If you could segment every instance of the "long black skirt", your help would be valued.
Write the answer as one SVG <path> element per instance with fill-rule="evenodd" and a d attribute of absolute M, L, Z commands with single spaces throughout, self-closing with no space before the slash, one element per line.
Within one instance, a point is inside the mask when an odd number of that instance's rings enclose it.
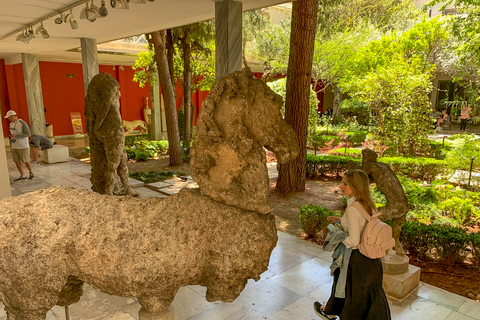
<path fill-rule="evenodd" d="M 331 295 L 325 309 L 325 314 L 339 315 L 341 320 L 367 319 L 376 320 L 391 320 L 389 305 L 382 287 L 383 273 L 381 259 L 370 259 L 364 256 L 356 249 L 352 251 L 349 263 L 347 275 L 347 281 L 345 291 L 345 298 L 335 298 L 334 295 L 340 271 L 338 268 L 334 273 L 334 281 Z"/>

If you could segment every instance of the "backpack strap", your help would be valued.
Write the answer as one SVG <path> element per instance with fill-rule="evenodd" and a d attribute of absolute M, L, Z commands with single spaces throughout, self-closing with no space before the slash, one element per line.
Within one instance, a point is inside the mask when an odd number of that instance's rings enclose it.
<path fill-rule="evenodd" d="M 357 201 L 354 201 L 351 205 L 355 207 L 367 220 L 368 221 L 372 220 L 371 219 L 379 217 L 382 214 L 379 212 L 375 213 L 370 216 L 365 210 L 361 204 Z"/>

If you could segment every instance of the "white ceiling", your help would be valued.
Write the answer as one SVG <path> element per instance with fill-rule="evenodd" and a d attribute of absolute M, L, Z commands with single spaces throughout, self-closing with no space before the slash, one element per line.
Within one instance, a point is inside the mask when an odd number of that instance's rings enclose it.
<path fill-rule="evenodd" d="M 0 38 L 18 29 L 24 28 L 43 17 L 57 13 L 55 16 L 44 21 L 43 25 L 50 34 L 50 38 L 44 39 L 39 35 L 28 44 L 15 40 L 19 32 L 4 39 L 0 40 L 0 59 L 5 59 L 6 64 L 20 63 L 20 53 L 28 53 L 37 54 L 40 61 L 81 62 L 81 54 L 77 52 L 67 52 L 80 46 L 80 38 L 91 38 L 96 39 L 98 44 L 150 32 L 189 24 L 214 18 L 215 12 L 215 0 L 155 0 L 154 2 L 136 3 L 130 0 L 129 9 L 113 9 L 110 5 L 110 0 L 105 0 L 109 15 L 92 23 L 79 17 L 81 11 L 85 6 L 84 2 L 72 10 L 79 25 L 79 29 L 73 30 L 67 22 L 58 25 L 53 22 L 63 8 L 78 2 L 74 0 L 0 0 Z M 243 3 L 243 11 L 289 2 L 284 0 L 236 0 Z M 118 55 L 104 54 L 99 54 L 99 64 L 132 64 L 135 58 Z M 93 0 L 94 5 L 100 7 L 100 0 Z M 36 23 L 33 27 L 34 31 L 40 25 Z"/>

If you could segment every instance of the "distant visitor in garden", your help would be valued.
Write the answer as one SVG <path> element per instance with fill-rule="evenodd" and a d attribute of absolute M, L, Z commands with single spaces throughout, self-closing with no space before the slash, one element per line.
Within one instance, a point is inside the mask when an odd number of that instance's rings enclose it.
<path fill-rule="evenodd" d="M 388 302 L 382 286 L 383 272 L 381 259 L 371 259 L 366 257 L 359 252 L 358 247 L 363 232 L 367 224 L 367 220 L 359 210 L 363 210 L 365 214 L 372 215 L 377 212 L 375 204 L 370 193 L 369 187 L 370 183 L 369 178 L 366 173 L 361 170 L 355 169 L 346 172 L 340 186 L 343 195 L 348 197 L 347 207 L 344 215 L 340 217 L 330 216 L 327 220 L 340 223 L 345 232 L 341 232 L 339 236 L 326 240 L 330 243 L 338 242 L 333 255 L 334 259 L 331 267 L 334 278 L 331 295 L 326 305 L 322 305 L 319 301 L 314 303 L 314 310 L 319 317 L 326 320 L 331 319 L 338 319 L 336 315 L 343 319 L 378 319 L 387 320 L 391 318 Z"/>
<path fill-rule="evenodd" d="M 471 109 L 469 106 L 465 105 L 462 109 L 460 114 L 461 120 L 460 129 L 461 131 L 465 131 L 466 129 L 467 123 L 470 118 L 470 113 Z"/>

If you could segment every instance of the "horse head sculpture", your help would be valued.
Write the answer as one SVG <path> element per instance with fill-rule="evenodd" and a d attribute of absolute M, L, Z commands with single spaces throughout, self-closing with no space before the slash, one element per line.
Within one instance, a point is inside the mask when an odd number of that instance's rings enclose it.
<path fill-rule="evenodd" d="M 219 202 L 264 214 L 270 213 L 269 196 L 269 183 L 265 153 L 262 146 L 275 153 L 279 162 L 284 163 L 298 156 L 298 143 L 294 131 L 282 118 L 280 111 L 282 103 L 282 97 L 273 92 L 266 84 L 255 78 L 247 68 L 229 75 L 216 83 L 203 103 L 199 117 L 199 123 L 192 150 L 192 158 L 191 162 L 192 176 L 199 185 L 203 194 L 209 196 Z"/>

